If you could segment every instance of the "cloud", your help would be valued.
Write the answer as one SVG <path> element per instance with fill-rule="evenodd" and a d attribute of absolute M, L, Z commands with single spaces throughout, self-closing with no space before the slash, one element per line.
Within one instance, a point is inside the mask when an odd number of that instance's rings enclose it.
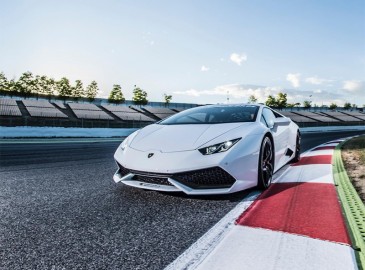
<path fill-rule="evenodd" d="M 194 89 L 189 89 L 191 90 L 181 91 L 177 91 L 173 92 L 174 94 L 183 95 L 198 97 L 201 96 L 201 95 L 203 91 L 198 91 Z"/>
<path fill-rule="evenodd" d="M 210 103 L 219 102 L 225 102 L 228 93 L 231 102 L 235 102 L 240 103 L 247 102 L 249 97 L 253 94 L 258 100 L 258 102 L 265 102 L 269 95 L 275 96 L 280 92 L 287 93 L 288 104 L 289 103 L 303 102 L 305 100 L 312 100 L 316 104 L 321 105 L 323 104 L 328 105 L 332 102 L 341 105 L 346 96 L 340 93 L 336 93 L 321 89 L 311 90 L 288 89 L 275 86 L 266 86 L 242 84 L 229 84 L 225 85 L 221 85 L 209 90 L 200 90 L 192 89 L 185 91 L 180 91 L 174 92 L 174 94 L 187 96 L 200 97 L 205 103 L 212 102 Z"/>
<path fill-rule="evenodd" d="M 240 66 L 242 62 L 248 61 L 247 60 L 247 55 L 244 53 L 240 54 L 236 53 L 232 53 L 230 56 L 230 60 Z"/>
<path fill-rule="evenodd" d="M 250 95 L 255 95 L 259 101 L 265 101 L 268 95 L 274 95 L 281 91 L 283 88 L 275 87 L 268 87 L 253 85 L 230 84 L 228 85 L 217 86 L 213 89 L 209 90 L 198 90 L 192 89 L 184 91 L 177 91 L 173 94 L 192 96 L 196 97 L 203 96 L 227 96 L 227 94 L 232 98 L 237 100 L 241 100 L 243 103 L 242 99 L 246 101 Z"/>
<path fill-rule="evenodd" d="M 286 80 L 290 82 L 294 88 L 298 88 L 300 85 L 300 78 L 301 74 L 299 73 L 291 73 L 287 74 Z"/>
<path fill-rule="evenodd" d="M 209 71 L 210 68 L 209 68 L 204 65 L 201 67 L 201 71 L 204 72 Z"/>
<path fill-rule="evenodd" d="M 343 82 L 343 89 L 346 91 L 354 93 L 363 92 L 365 92 L 365 83 L 363 81 L 355 80 L 348 80 Z"/>
<path fill-rule="evenodd" d="M 324 83 L 328 83 L 333 81 L 332 80 L 324 79 L 325 78 L 320 78 L 316 76 L 312 77 L 309 77 L 305 79 L 306 82 L 314 85 L 320 85 Z"/>

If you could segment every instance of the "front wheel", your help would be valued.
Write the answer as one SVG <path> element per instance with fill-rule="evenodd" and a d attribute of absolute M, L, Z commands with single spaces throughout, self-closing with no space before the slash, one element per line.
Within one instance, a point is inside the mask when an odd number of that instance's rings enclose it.
<path fill-rule="evenodd" d="M 269 137 L 265 137 L 261 145 L 260 152 L 259 160 L 258 177 L 258 188 L 263 189 L 267 189 L 270 185 L 272 180 L 274 168 L 274 159 L 273 146 L 272 142 Z"/>

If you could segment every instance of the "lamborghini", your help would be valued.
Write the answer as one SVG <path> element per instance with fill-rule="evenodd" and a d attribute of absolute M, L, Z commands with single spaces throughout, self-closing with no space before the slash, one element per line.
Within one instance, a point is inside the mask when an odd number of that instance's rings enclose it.
<path fill-rule="evenodd" d="M 258 104 L 226 104 L 201 106 L 186 110 L 136 131 L 127 137 L 117 149 L 114 156 L 118 168 L 113 178 L 116 183 L 121 182 L 126 185 L 144 189 L 169 192 L 182 192 L 192 195 L 233 193 L 256 186 L 261 189 L 266 189 L 270 186 L 274 173 L 289 162 L 297 162 L 300 158 L 300 143 L 301 135 L 298 127 L 291 119 L 264 105 Z"/>

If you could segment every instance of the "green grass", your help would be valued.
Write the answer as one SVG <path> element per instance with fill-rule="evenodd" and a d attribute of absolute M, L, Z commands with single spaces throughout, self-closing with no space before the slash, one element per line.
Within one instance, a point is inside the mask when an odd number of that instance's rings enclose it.
<path fill-rule="evenodd" d="M 334 178 L 343 211 L 346 221 L 347 226 L 355 253 L 359 269 L 365 269 L 365 207 L 352 184 L 348 176 L 342 161 L 341 153 L 341 149 L 345 143 L 341 143 L 336 148 L 334 153 L 332 162 L 334 166 L 333 170 Z M 364 141 L 360 140 L 354 144 L 350 141 L 348 141 L 348 145 L 356 147 Z"/>

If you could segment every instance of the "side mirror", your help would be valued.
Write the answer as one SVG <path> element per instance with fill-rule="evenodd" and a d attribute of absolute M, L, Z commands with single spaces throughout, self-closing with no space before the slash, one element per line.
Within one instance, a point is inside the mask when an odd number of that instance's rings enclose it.
<path fill-rule="evenodd" d="M 291 121 L 289 118 L 283 117 L 279 117 L 281 118 L 276 118 L 274 121 L 274 127 L 277 126 L 282 126 L 289 125 Z"/>

